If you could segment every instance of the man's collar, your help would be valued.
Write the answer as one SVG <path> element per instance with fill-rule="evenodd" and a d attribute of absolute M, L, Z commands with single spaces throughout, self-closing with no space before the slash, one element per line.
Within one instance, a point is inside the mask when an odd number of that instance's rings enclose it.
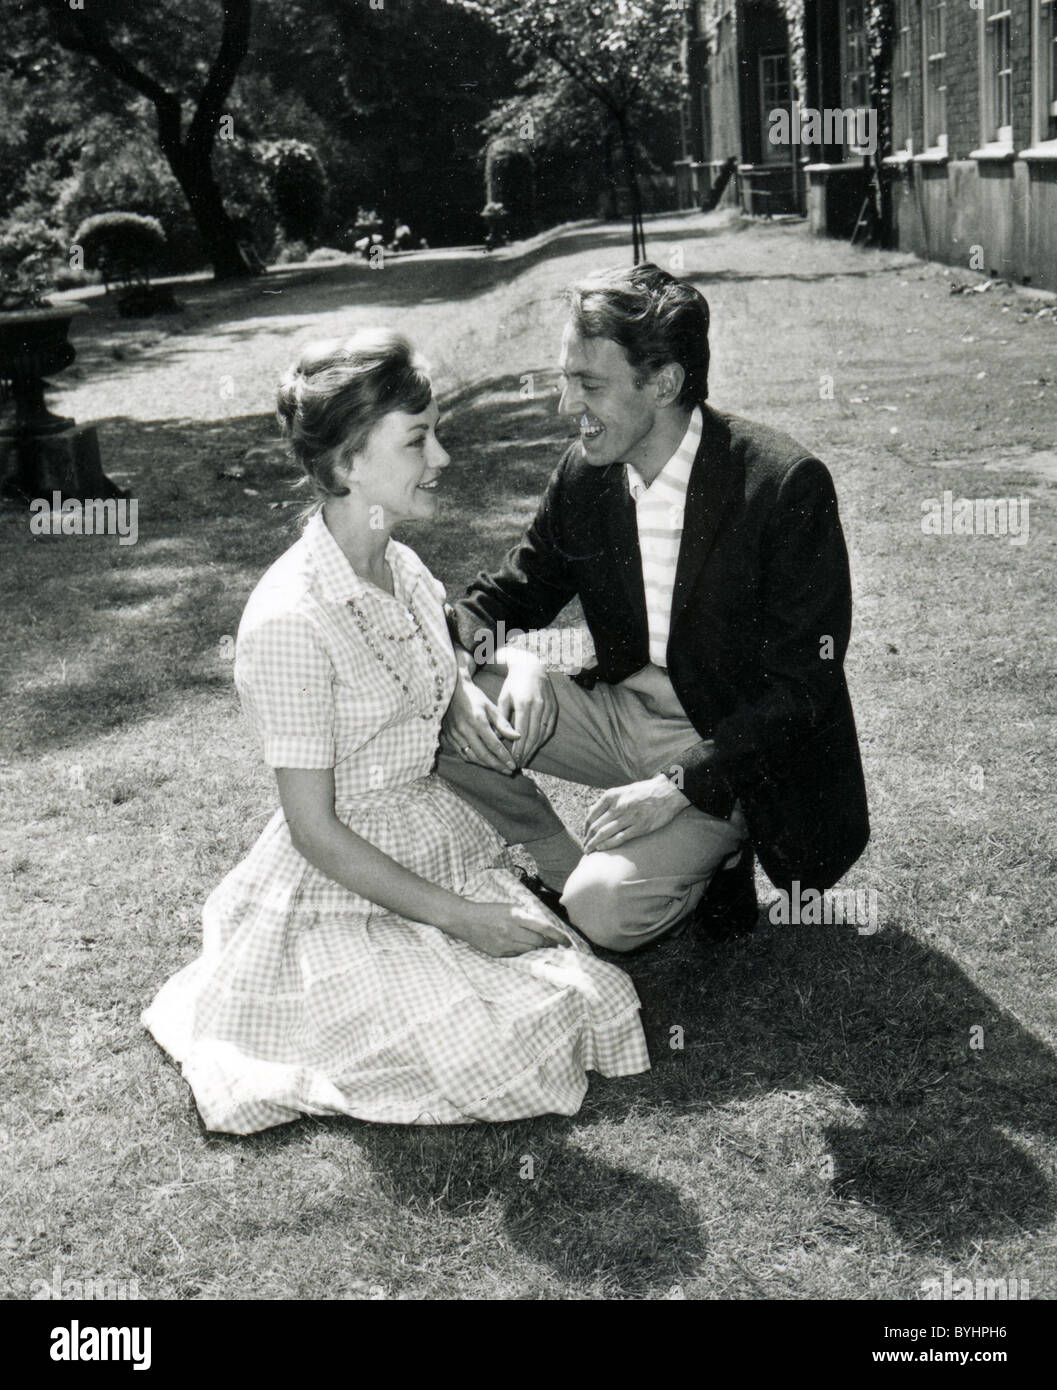
<path fill-rule="evenodd" d="M 703 429 L 703 412 L 700 405 L 695 405 L 679 446 L 654 479 L 654 484 L 663 476 L 685 494 L 691 470 L 701 441 Z M 637 470 L 630 463 L 625 465 L 630 493 L 635 500 L 653 484 L 647 485 Z"/>

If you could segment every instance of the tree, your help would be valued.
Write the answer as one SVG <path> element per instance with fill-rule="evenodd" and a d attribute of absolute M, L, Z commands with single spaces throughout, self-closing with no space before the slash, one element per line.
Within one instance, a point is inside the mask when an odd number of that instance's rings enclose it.
<path fill-rule="evenodd" d="M 483 18 L 510 41 L 516 57 L 531 54 L 555 64 L 580 90 L 602 105 L 622 153 L 631 206 L 633 256 L 636 263 L 646 259 L 639 171 L 637 129 L 644 115 L 675 104 L 683 94 L 682 42 L 686 31 L 683 0 L 600 0 L 571 4 L 566 0 L 445 0 L 450 5 Z"/>
<path fill-rule="evenodd" d="M 394 219 L 409 223 L 416 238 L 424 235 L 437 244 L 475 239 L 480 233 L 480 123 L 495 104 L 513 91 L 517 71 L 503 38 L 485 21 L 432 0 L 386 0 L 383 7 L 361 0 L 258 0 L 247 76 L 266 71 L 277 98 L 268 114 L 271 126 L 284 102 L 295 94 L 327 125 L 325 138 L 308 131 L 269 129 L 268 135 L 291 135 L 314 143 L 330 177 L 329 213 L 335 235 L 351 222 L 358 207 L 377 208 L 387 225 Z"/>
<path fill-rule="evenodd" d="M 867 0 L 866 13 L 869 59 L 870 100 L 879 113 L 878 137 L 872 154 L 870 190 L 871 194 L 872 238 L 883 242 L 891 227 L 890 181 L 883 159 L 891 152 L 892 130 L 892 65 L 897 29 L 897 22 L 894 0 Z"/>
<path fill-rule="evenodd" d="M 147 98 L 155 108 L 159 144 L 189 206 L 218 280 L 251 274 L 239 248 L 237 230 L 227 211 L 213 169 L 214 148 L 224 108 L 249 45 L 253 0 L 218 0 L 221 17 L 220 39 L 187 123 L 184 118 L 185 95 L 155 78 L 147 69 L 147 54 L 139 55 L 144 45 L 142 13 L 137 16 L 134 0 L 115 0 L 103 11 L 90 1 L 75 9 L 68 0 L 48 0 L 52 36 L 67 52 L 91 58 L 119 81 Z M 150 52 L 155 61 L 173 51 L 166 43 L 165 15 L 155 14 L 150 17 L 154 40 Z"/>
<path fill-rule="evenodd" d="M 83 135 L 86 121 L 102 113 L 115 117 L 124 111 L 124 93 L 113 90 L 118 85 L 102 82 L 72 55 L 48 41 L 45 15 L 27 2 L 4 7 L 3 40 L 0 51 L 0 218 L 6 218 L 22 205 L 33 202 L 32 214 L 41 215 L 50 207 L 55 183 L 68 173 L 79 148 L 77 137 Z"/>
<path fill-rule="evenodd" d="M 599 171 L 605 191 L 606 220 L 614 220 L 619 216 L 620 174 L 620 153 L 616 146 L 617 129 L 604 107 L 550 59 L 540 58 L 529 72 L 518 81 L 519 93 L 496 106 L 481 125 L 489 144 L 497 138 L 517 139 L 530 144 L 541 174 L 541 206 L 551 205 L 551 213 L 569 207 L 572 186 L 582 182 L 584 173 L 592 169 L 591 191 L 596 191 Z M 638 146 L 636 167 L 657 168 L 645 147 Z M 563 196 L 557 200 L 547 186 L 552 179 L 560 179 Z"/>
<path fill-rule="evenodd" d="M 269 172 L 275 205 L 284 234 L 289 239 L 311 243 L 317 232 L 324 213 L 328 188 L 326 173 L 313 146 L 303 141 L 286 138 L 259 143 L 257 153 Z"/>

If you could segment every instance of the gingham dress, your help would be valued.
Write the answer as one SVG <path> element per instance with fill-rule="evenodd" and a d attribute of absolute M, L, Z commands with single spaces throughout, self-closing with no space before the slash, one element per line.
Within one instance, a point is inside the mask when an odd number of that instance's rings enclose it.
<path fill-rule="evenodd" d="M 571 1115 L 582 1103 L 589 1069 L 611 1076 L 640 1072 L 650 1067 L 633 986 L 621 969 L 595 959 L 586 943 L 569 931 L 567 945 L 508 958 L 493 958 L 429 924 L 410 922 L 343 888 L 310 865 L 294 847 L 281 809 L 246 856 L 205 902 L 203 953 L 164 985 L 142 1020 L 160 1044 L 180 1062 L 207 1129 L 247 1134 L 306 1114 L 345 1114 L 376 1122 L 432 1124 L 506 1120 L 552 1112 Z M 357 577 L 317 512 L 299 541 L 270 568 L 251 596 L 236 639 L 236 685 L 270 767 L 334 768 L 336 813 L 347 826 L 414 872 L 472 900 L 537 902 L 510 871 L 502 843 L 488 824 L 433 772 L 441 719 L 457 675 L 444 617 L 443 590 L 412 550 L 391 540 L 385 553 L 394 578 L 395 598 Z"/>

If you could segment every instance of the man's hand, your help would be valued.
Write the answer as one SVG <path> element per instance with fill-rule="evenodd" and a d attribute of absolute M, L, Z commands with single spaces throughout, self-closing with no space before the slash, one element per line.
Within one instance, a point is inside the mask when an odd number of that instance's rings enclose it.
<path fill-rule="evenodd" d="M 689 799 L 666 777 L 659 772 L 655 777 L 608 790 L 595 801 L 587 813 L 584 834 L 584 853 L 614 849 L 631 840 L 663 827 L 690 804 Z"/>
<path fill-rule="evenodd" d="M 512 653 L 508 658 L 508 672 L 497 702 L 498 713 L 518 732 L 511 751 L 517 766 L 527 765 L 539 749 L 553 734 L 558 715 L 557 699 L 549 676 L 539 660 L 520 652 L 516 658 Z"/>
<path fill-rule="evenodd" d="M 442 722 L 441 733 L 444 746 L 465 760 L 510 775 L 518 769 L 507 745 L 516 742 L 518 732 L 499 711 L 497 707 L 467 674 L 460 673 L 451 701 Z"/>

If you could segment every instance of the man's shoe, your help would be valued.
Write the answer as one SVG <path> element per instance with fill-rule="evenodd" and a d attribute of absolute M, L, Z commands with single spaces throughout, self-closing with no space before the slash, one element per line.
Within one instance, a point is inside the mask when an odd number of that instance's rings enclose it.
<path fill-rule="evenodd" d="M 546 885 L 538 876 L 519 868 L 516 872 L 522 883 L 553 913 L 567 925 L 572 926 L 568 913 L 561 902 L 559 893 Z"/>
<path fill-rule="evenodd" d="M 717 871 L 690 921 L 691 927 L 711 940 L 722 941 L 750 933 L 757 926 L 758 914 L 754 872 L 754 855 L 751 847 L 746 847 L 733 867 Z"/>

